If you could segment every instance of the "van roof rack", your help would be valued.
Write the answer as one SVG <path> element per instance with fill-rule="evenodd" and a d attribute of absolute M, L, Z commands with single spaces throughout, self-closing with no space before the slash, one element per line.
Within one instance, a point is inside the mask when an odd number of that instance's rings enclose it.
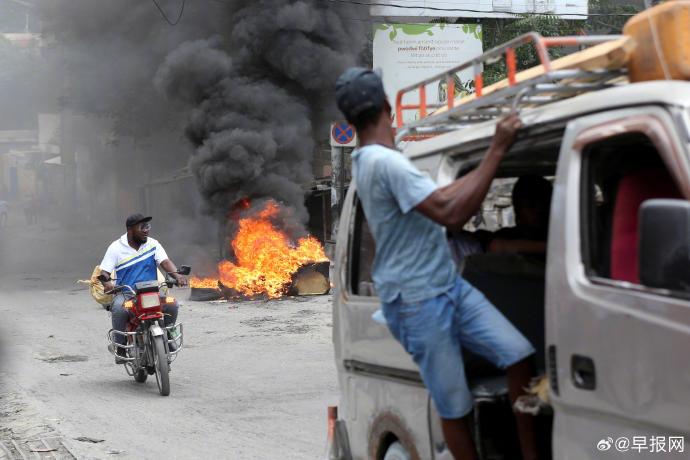
<path fill-rule="evenodd" d="M 601 90 L 627 81 L 625 67 L 621 64 L 612 69 L 604 67 L 600 69 L 588 70 L 576 68 L 554 69 L 548 53 L 548 47 L 560 46 L 577 47 L 597 45 L 622 39 L 624 35 L 544 37 L 535 32 L 530 32 L 507 42 L 459 65 L 402 89 L 397 93 L 395 114 L 397 130 L 396 140 L 419 140 L 458 129 L 467 125 L 492 119 L 523 108 L 540 106 L 587 92 Z M 540 61 L 541 70 L 537 67 L 518 75 L 515 48 L 533 43 Z M 482 72 L 484 64 L 492 64 L 505 57 L 508 78 L 485 91 Z M 474 69 L 475 94 L 459 99 L 455 98 L 456 88 L 455 77 L 456 73 L 469 68 Z M 442 84 L 444 81 L 447 88 L 446 101 L 438 104 L 427 104 L 427 86 L 431 84 Z M 419 119 L 408 123 L 403 123 L 403 113 L 410 110 L 418 111 Z M 403 98 L 413 92 L 418 94 L 418 103 L 403 103 Z M 522 77 L 529 72 L 528 79 Z"/>

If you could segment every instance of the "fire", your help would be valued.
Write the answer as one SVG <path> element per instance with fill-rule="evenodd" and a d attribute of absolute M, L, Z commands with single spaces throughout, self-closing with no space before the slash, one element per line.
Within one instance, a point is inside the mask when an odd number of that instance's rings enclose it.
<path fill-rule="evenodd" d="M 291 280 L 292 274 L 305 264 L 326 261 L 328 260 L 319 241 L 311 236 L 299 239 L 296 245 L 291 245 L 288 236 L 276 228 L 270 219 L 278 213 L 279 207 L 274 201 L 268 201 L 264 209 L 254 216 L 240 219 L 238 232 L 231 244 L 237 263 L 223 261 L 218 264 L 218 278 L 191 278 L 190 285 L 195 288 L 218 288 L 218 281 L 246 296 L 250 297 L 264 294 L 270 298 L 277 298 L 283 295 Z"/>

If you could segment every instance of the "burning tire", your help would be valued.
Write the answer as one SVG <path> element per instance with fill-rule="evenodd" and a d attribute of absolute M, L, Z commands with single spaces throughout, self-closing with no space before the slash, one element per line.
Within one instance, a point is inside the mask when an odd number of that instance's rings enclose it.
<path fill-rule="evenodd" d="M 219 299 L 216 286 L 224 298 L 245 300 L 258 299 L 276 299 L 286 295 L 315 295 L 328 293 L 330 289 L 328 270 L 330 263 L 320 242 L 312 236 L 292 237 L 289 228 L 284 222 L 286 215 L 280 205 L 271 199 L 255 209 L 249 210 L 250 202 L 243 202 L 242 211 L 237 213 L 233 236 L 227 244 L 232 256 L 218 262 L 216 276 L 189 279 L 192 290 L 192 300 L 204 300 Z"/>
<path fill-rule="evenodd" d="M 213 301 L 222 299 L 224 297 L 220 289 L 208 288 L 202 288 L 192 287 L 190 293 L 190 300 L 195 301 Z"/>

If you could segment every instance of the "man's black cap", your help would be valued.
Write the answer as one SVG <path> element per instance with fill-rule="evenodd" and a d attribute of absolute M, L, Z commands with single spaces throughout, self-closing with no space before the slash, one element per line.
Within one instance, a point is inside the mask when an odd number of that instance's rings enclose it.
<path fill-rule="evenodd" d="M 129 227 L 134 226 L 143 222 L 148 222 L 152 220 L 152 216 L 144 216 L 144 215 L 140 213 L 136 213 L 129 216 L 126 221 L 126 227 Z"/>
<path fill-rule="evenodd" d="M 338 107 L 349 122 L 353 121 L 358 115 L 366 110 L 373 108 L 380 110 L 384 108 L 386 96 L 380 75 L 372 69 L 357 67 L 353 67 L 346 70 L 338 79 L 336 83 L 336 100 Z"/>

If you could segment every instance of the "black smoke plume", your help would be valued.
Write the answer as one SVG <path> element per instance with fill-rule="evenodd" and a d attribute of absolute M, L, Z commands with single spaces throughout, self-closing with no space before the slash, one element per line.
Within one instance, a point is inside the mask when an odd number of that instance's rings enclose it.
<path fill-rule="evenodd" d="M 252 200 L 269 198 L 294 209 L 296 216 L 303 222 L 307 217 L 304 205 L 304 187 L 312 177 L 311 160 L 319 139 L 326 138 L 328 122 L 338 116 L 333 101 L 333 82 L 345 68 L 355 64 L 366 34 L 352 7 L 337 7 L 331 2 L 315 0 L 260 0 L 251 2 L 232 2 L 226 7 L 230 26 L 228 32 L 211 38 L 185 42 L 168 55 L 156 74 L 155 84 L 167 97 L 183 101 L 192 108 L 185 133 L 195 150 L 190 165 L 210 213 L 224 214 L 236 203 L 245 198 Z"/>

